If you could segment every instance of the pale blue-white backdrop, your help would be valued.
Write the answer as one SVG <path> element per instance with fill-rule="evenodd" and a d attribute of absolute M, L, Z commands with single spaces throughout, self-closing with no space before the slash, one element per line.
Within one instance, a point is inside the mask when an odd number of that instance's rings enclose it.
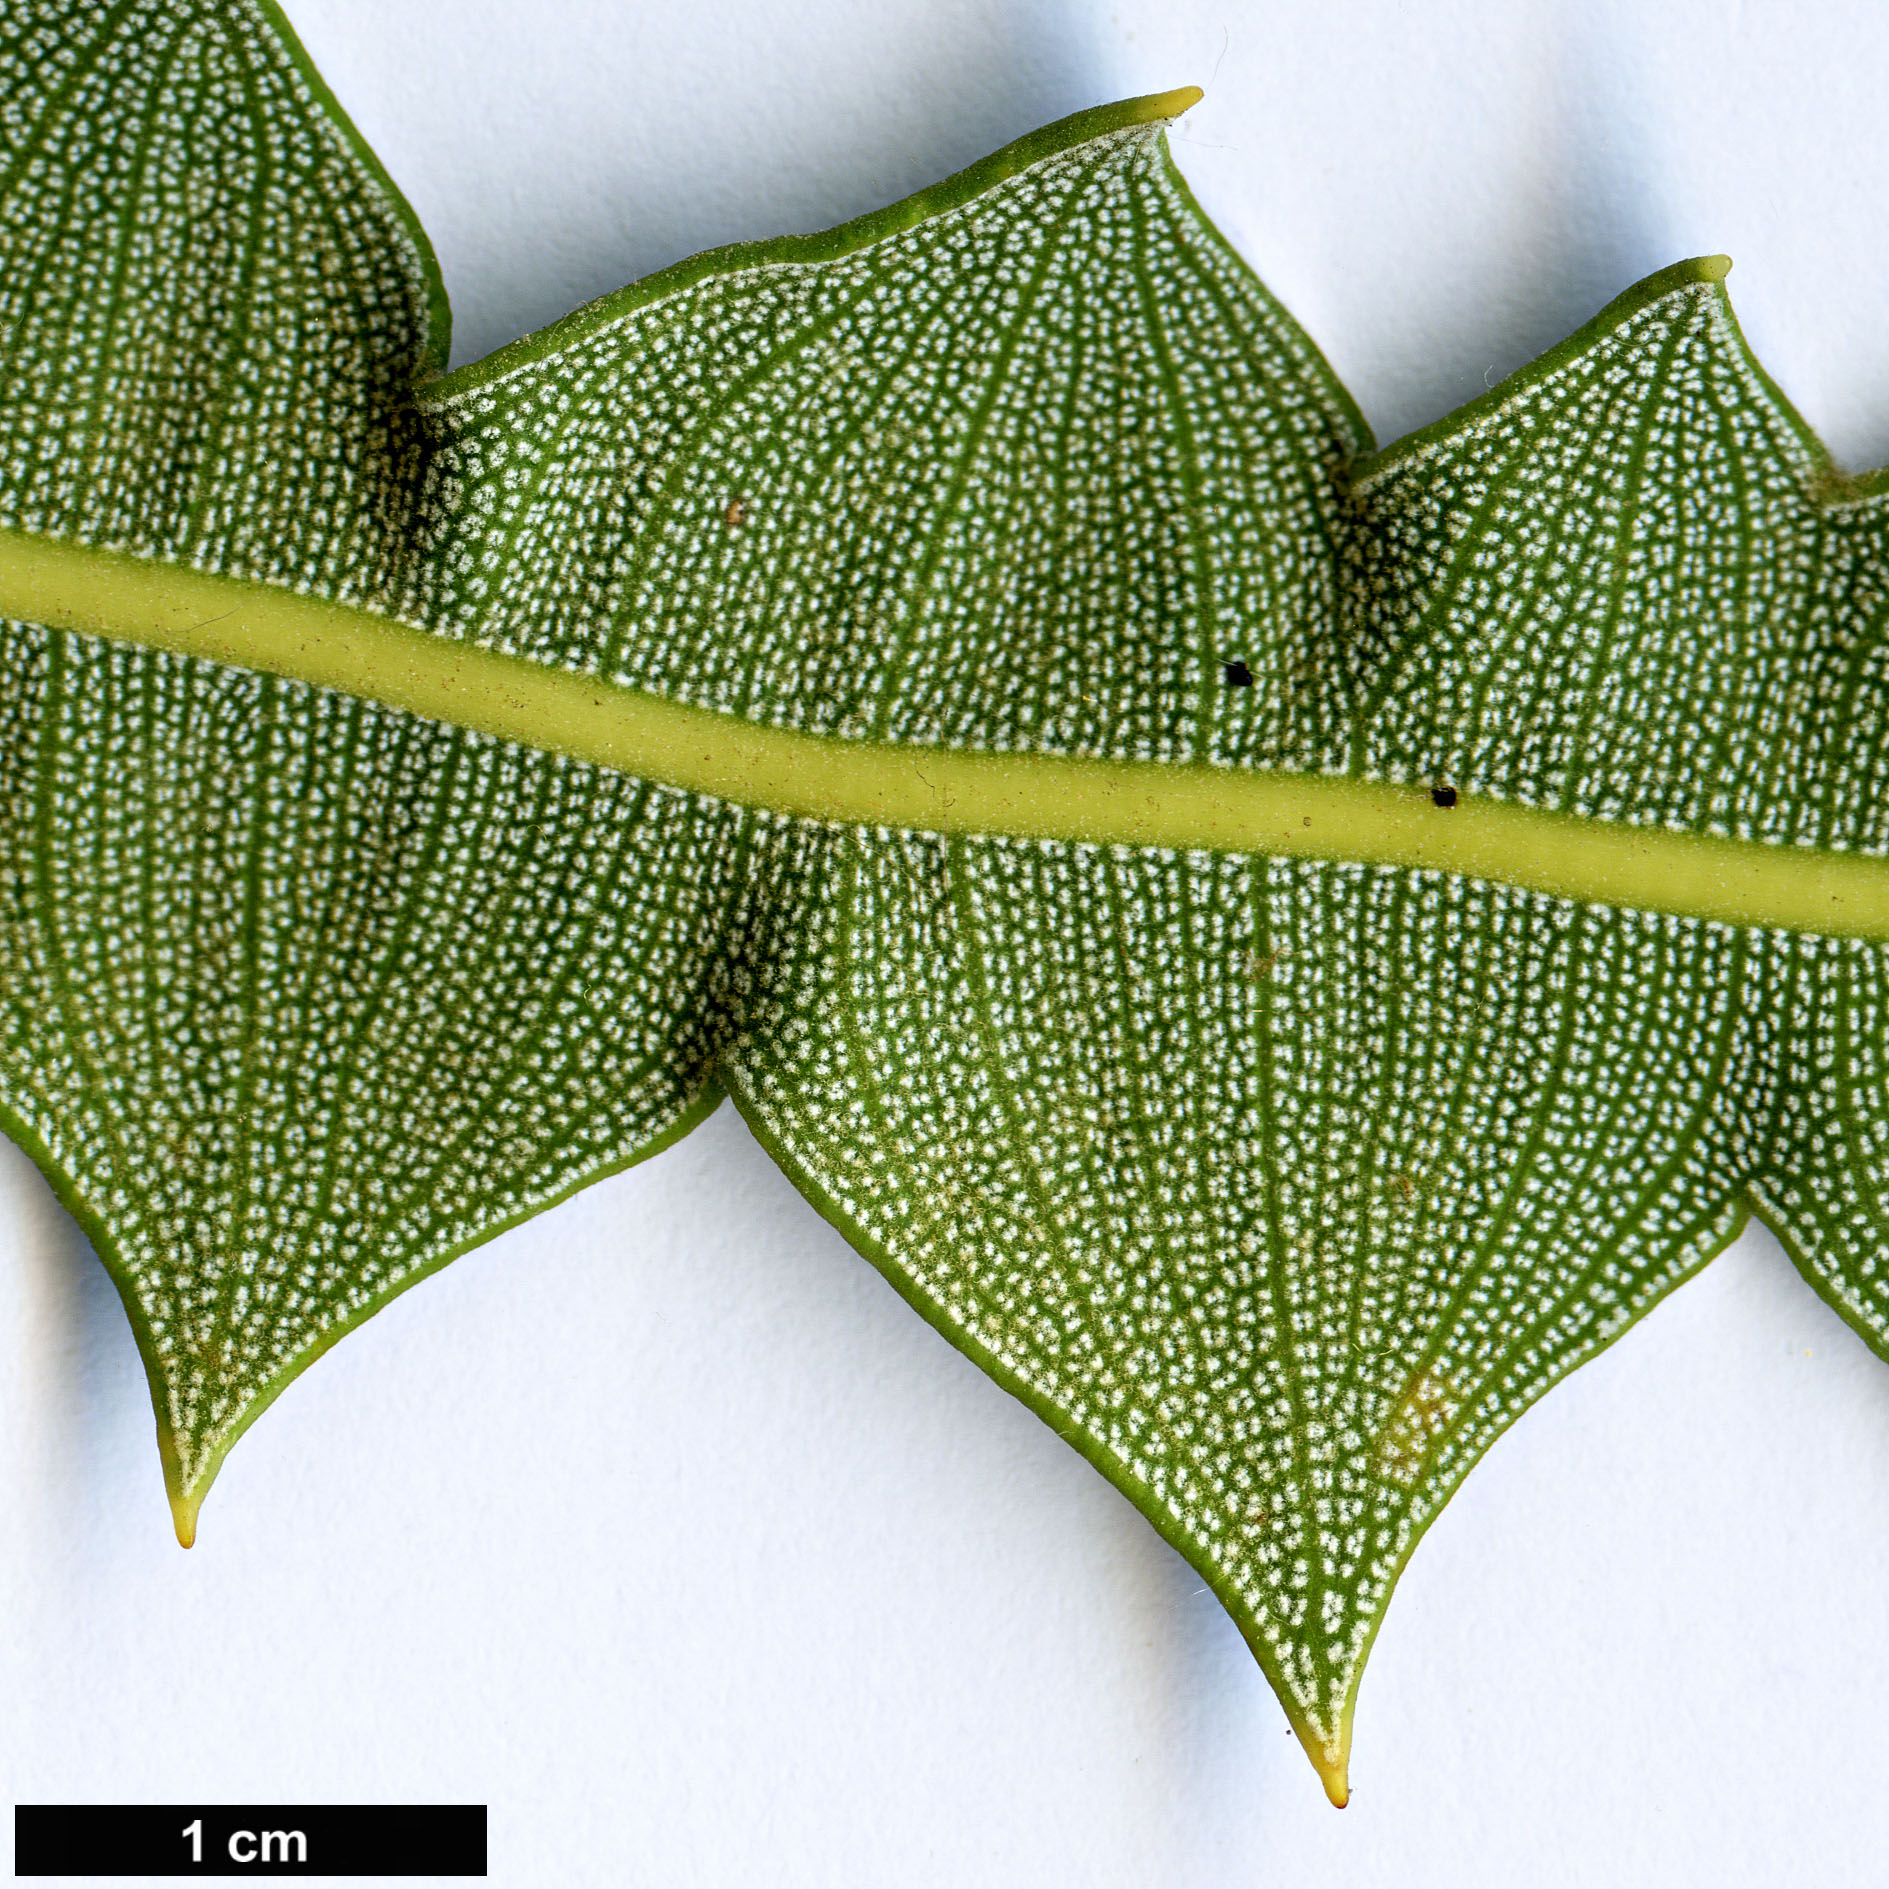
<path fill-rule="evenodd" d="M 681 1148 L 479 1251 L 398 1303 L 295 1386 L 235 1452 L 187 1556 L 171 1540 L 138 1361 L 101 1271 L 22 1157 L 0 1149 L 0 1778 L 19 1800 L 489 1801 L 498 1883 L 1080 1885 L 1084 1887 L 1866 1884 L 1889 1849 L 1889 1373 L 1810 1296 L 1765 1234 L 1753 1234 L 1505 1438 L 1418 1552 L 1364 1682 L 1350 1811 L 1333 1814 L 1236 1636 L 1199 1583 L 1095 1474 L 922 1325 L 799 1199 L 726 1113 Z M 1889 14 L 1852 0 L 732 0 L 684 6 L 588 0 L 290 0 L 310 48 L 435 235 L 467 359 L 597 293 L 709 243 L 827 224 L 902 194 L 1075 107 L 1193 81 L 1209 89 L 1175 146 L 1208 207 L 1325 346 L 1384 440 L 1442 413 L 1559 338 L 1636 277 L 1685 254 L 1730 250 L 1734 299 L 1762 356 L 1848 465 L 1889 458 Z"/>

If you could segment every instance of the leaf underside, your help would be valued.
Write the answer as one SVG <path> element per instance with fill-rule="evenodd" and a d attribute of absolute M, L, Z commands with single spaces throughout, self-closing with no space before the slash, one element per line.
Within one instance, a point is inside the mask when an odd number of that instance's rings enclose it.
<path fill-rule="evenodd" d="M 1228 1605 L 1338 1802 L 1363 1656 L 1409 1551 L 1461 1477 L 1517 1414 L 1763 1213 L 1821 1294 L 1882 1351 L 1888 1001 L 1881 942 L 1631 908 L 1414 866 L 1116 842 L 1081 831 L 935 832 L 803 819 L 292 679 L 151 648 L 80 602 L 0 625 L 0 1114 L 84 1223 L 122 1292 L 147 1365 L 180 1533 L 240 1431 L 316 1354 L 428 1269 L 692 1127 L 725 1089 L 801 1189 L 929 1319 L 1121 1485 Z M 839 764 L 943 750 L 1089 758 L 1108 767 L 1355 777 L 1636 828 L 1809 854 L 1885 855 L 1883 503 L 1871 482 L 1844 481 L 1744 348 L 1713 262 L 1655 276 L 1514 382 L 1382 456 L 1317 353 L 1192 204 L 1160 130 L 1186 96 L 1132 102 L 1055 125 L 929 193 L 836 232 L 698 257 L 444 379 L 446 307 L 425 238 L 266 0 L 0 0 L 0 530 L 313 596 L 595 683 L 829 741 Z"/>

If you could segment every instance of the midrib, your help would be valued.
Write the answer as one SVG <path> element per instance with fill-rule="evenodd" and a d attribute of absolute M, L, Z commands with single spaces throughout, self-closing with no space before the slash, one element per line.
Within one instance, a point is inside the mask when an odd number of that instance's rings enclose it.
<path fill-rule="evenodd" d="M 766 726 L 423 633 L 363 610 L 138 558 L 0 530 L 0 615 L 228 664 L 338 691 L 684 789 L 799 817 L 900 829 L 1297 856 L 1447 871 L 1571 899 L 1762 927 L 1889 939 L 1889 861 L 1674 832 L 1543 812 L 1464 793 L 1445 811 L 1422 789 L 1343 778 L 1163 763 L 992 753 L 846 740 Z"/>

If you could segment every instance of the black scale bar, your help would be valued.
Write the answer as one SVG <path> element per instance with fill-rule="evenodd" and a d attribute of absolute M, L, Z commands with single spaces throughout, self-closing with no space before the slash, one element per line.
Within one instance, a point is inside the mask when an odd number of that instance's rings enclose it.
<path fill-rule="evenodd" d="M 15 1808 L 15 1876 L 133 1875 L 138 1876 L 486 1876 L 487 1811 L 485 1806 L 21 1806 Z"/>

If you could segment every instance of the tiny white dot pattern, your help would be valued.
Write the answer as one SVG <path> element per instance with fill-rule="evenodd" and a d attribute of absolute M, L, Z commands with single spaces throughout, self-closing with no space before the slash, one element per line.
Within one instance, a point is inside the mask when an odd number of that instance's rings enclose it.
<path fill-rule="evenodd" d="M 1503 1426 L 1723 1245 L 1756 1202 L 1824 1292 L 1879 1349 L 1889 1325 L 1889 999 L 1882 948 L 1598 907 L 1442 874 L 1290 860 L 820 826 L 715 801 L 271 677 L 12 621 L 0 632 L 0 1112 L 86 1221 L 128 1299 L 180 1487 L 199 1487 L 261 1404 L 336 1335 L 452 1254 L 687 1129 L 725 1085 L 798 1183 L 933 1321 L 1115 1478 L 1223 1597 L 1308 1740 L 1335 1764 L 1365 1651 L 1415 1539 Z M 690 264 L 443 382 L 444 306 L 418 229 L 261 0 L 0 0 L 0 523 L 360 604 L 425 629 L 737 716 L 862 741 L 1338 773 L 1454 787 L 1591 819 L 1885 854 L 1883 500 L 1840 481 L 1747 353 L 1709 270 L 1656 277 L 1547 362 L 1381 462 L 1314 349 L 1198 213 L 1153 126 L 1098 117 L 849 232 Z"/>

